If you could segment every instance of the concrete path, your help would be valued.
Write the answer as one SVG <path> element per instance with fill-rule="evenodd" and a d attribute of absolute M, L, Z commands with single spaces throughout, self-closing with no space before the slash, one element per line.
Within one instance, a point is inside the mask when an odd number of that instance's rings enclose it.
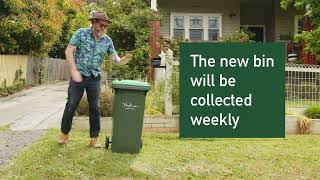
<path fill-rule="evenodd" d="M 66 102 L 67 94 L 68 82 L 61 82 L 54 84 L 48 84 L 31 88 L 14 95 L 8 97 L 0 98 L 0 127 L 9 124 L 12 131 L 29 130 L 56 128 L 60 127 L 61 120 L 63 112 Z"/>

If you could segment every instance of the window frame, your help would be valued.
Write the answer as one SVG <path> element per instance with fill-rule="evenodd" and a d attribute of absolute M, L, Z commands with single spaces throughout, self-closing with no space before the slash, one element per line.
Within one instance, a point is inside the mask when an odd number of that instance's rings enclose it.
<path fill-rule="evenodd" d="M 189 39 L 192 41 L 203 41 L 204 39 L 204 33 L 205 33 L 204 30 L 205 26 L 204 25 L 205 22 L 203 21 L 205 20 L 204 16 L 199 16 L 191 15 L 193 16 L 189 16 L 189 28 L 188 26 L 189 34 Z M 203 40 L 202 39 L 196 40 L 191 40 L 190 35 L 191 35 L 190 31 L 192 30 L 202 30 L 202 32 L 201 36 L 203 39 Z M 194 18 L 200 18 L 202 22 L 201 27 L 202 28 L 194 28 L 196 27 L 191 28 L 191 23 L 190 25 L 191 17 Z"/>
<path fill-rule="evenodd" d="M 193 16 L 201 16 L 203 19 L 203 31 L 204 29 L 203 40 L 201 41 L 211 41 L 215 42 L 219 40 L 209 40 L 209 17 L 217 17 L 218 19 L 218 20 L 219 32 L 218 38 L 221 38 L 222 36 L 222 14 L 220 13 L 184 13 L 178 12 L 180 13 L 174 12 L 173 11 L 170 15 L 170 38 L 173 38 L 174 20 L 174 16 L 183 16 L 184 18 L 184 39 L 190 39 L 189 35 L 190 33 L 189 28 L 190 30 L 190 17 Z"/>
<path fill-rule="evenodd" d="M 174 34 L 174 30 L 183 30 L 183 34 L 185 37 L 185 32 L 186 34 L 185 29 L 185 17 L 183 16 L 174 16 L 176 17 L 182 17 L 183 19 L 183 29 L 181 28 L 175 28 L 174 24 L 175 22 L 175 20 L 173 16 L 172 22 L 173 20 L 172 26 L 172 30 L 173 28 L 172 33 L 172 37 Z"/>

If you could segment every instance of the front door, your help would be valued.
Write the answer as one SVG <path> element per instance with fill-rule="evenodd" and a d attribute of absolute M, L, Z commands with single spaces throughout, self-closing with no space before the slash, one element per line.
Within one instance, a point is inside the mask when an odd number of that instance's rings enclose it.
<path fill-rule="evenodd" d="M 250 40 L 254 40 L 256 42 L 264 42 L 265 33 L 264 31 L 264 27 L 262 26 L 243 26 L 245 27 L 250 31 L 254 33 L 256 35 Z"/>

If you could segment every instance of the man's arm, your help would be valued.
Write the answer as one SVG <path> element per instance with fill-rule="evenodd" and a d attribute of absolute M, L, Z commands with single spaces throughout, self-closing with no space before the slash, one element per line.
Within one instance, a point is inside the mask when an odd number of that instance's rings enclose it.
<path fill-rule="evenodd" d="M 110 55 L 111 59 L 117 63 L 122 65 L 127 63 L 132 59 L 132 55 L 130 54 L 131 53 L 127 54 L 123 57 L 121 58 L 117 55 Z"/>
<path fill-rule="evenodd" d="M 118 56 L 115 50 L 114 45 L 111 39 L 110 40 L 111 42 L 108 48 L 108 51 L 107 51 L 109 55 L 110 58 L 116 63 L 122 65 L 127 63 L 132 59 L 132 55 L 130 53 L 121 58 Z"/>
<path fill-rule="evenodd" d="M 72 79 L 76 82 L 80 82 L 82 81 L 82 77 L 78 70 L 77 69 L 75 65 L 75 63 L 73 55 L 76 48 L 77 47 L 69 44 L 66 49 L 65 52 L 67 64 L 68 64 Z"/>
<path fill-rule="evenodd" d="M 110 55 L 111 58 L 114 62 L 119 63 L 121 60 L 121 58 L 117 55 Z"/>

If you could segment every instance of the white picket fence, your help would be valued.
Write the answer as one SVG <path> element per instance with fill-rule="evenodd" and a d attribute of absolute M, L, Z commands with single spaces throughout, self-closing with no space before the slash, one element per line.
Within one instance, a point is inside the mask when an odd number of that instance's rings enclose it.
<path fill-rule="evenodd" d="M 285 76 L 285 95 L 286 107 L 290 108 L 294 108 L 296 107 L 301 108 L 308 107 L 312 105 L 320 103 L 320 65 L 298 64 L 286 64 L 285 71 L 286 71 Z"/>
<path fill-rule="evenodd" d="M 316 104 L 320 104 L 320 65 L 298 64 L 293 64 L 287 63 L 285 66 L 285 103 L 287 108 L 305 108 Z M 173 110 L 175 107 L 172 103 L 172 92 L 178 87 L 172 87 L 172 80 L 180 80 L 171 78 L 179 78 L 179 71 L 173 71 L 176 65 L 179 70 L 179 61 L 171 61 L 174 63 L 166 63 L 166 68 L 160 68 L 156 70 L 155 75 L 155 81 L 166 79 L 165 89 L 165 115 L 172 115 Z M 175 91 L 176 94 L 180 91 Z"/>

